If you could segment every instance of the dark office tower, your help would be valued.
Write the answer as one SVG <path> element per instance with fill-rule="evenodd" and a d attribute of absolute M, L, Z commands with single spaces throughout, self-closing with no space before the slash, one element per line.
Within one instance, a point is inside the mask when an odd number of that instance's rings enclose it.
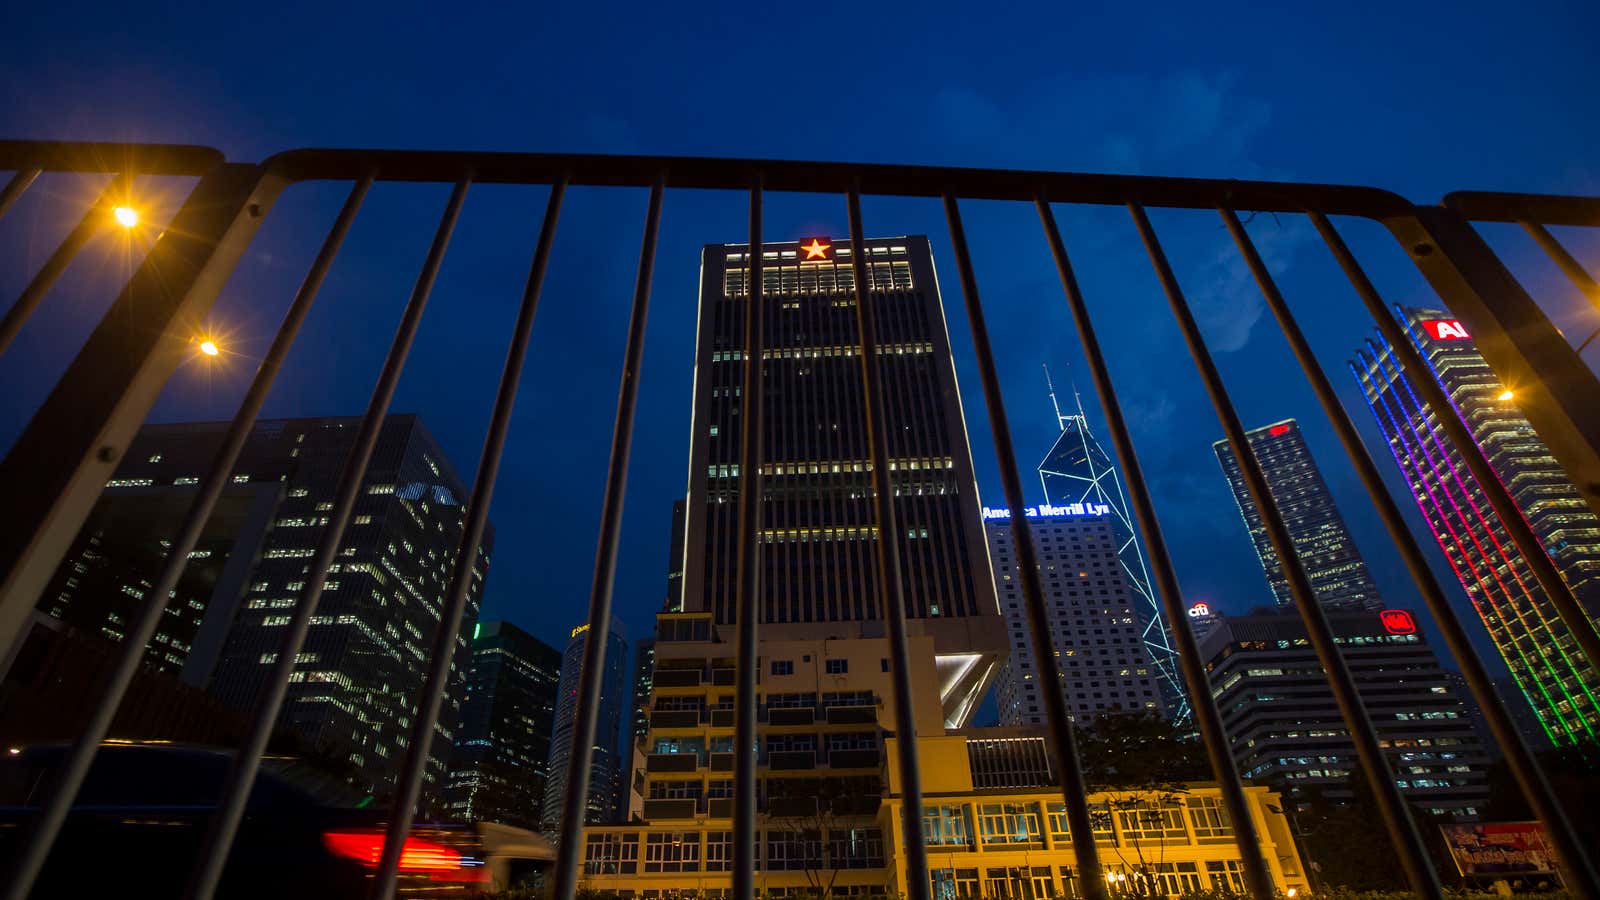
<path fill-rule="evenodd" d="M 764 246 L 763 435 L 761 531 L 763 639 L 829 633 L 841 638 L 881 636 L 884 614 L 875 563 L 876 517 L 862 399 L 862 370 L 851 247 L 822 238 Z M 881 403 L 895 495 L 902 580 L 911 634 L 931 636 L 945 681 L 943 697 L 948 722 L 963 722 L 1007 649 L 987 566 L 973 471 L 940 296 L 925 236 L 865 241 L 882 385 Z M 749 247 L 711 244 L 703 250 L 693 406 L 684 582 L 684 611 L 710 611 L 719 626 L 735 618 L 741 391 Z"/>
<path fill-rule="evenodd" d="M 539 829 L 562 662 L 561 652 L 504 621 L 479 623 L 474 629 L 458 737 L 451 758 L 444 802 L 448 815 L 469 822 L 487 821 Z"/>
<path fill-rule="evenodd" d="M 1368 569 L 1355 544 L 1295 420 L 1289 419 L 1247 432 L 1247 438 L 1267 482 L 1267 486 L 1319 603 L 1330 610 L 1379 610 L 1384 604 Z M 1290 606 L 1294 603 L 1283 567 L 1267 536 L 1261 515 L 1249 493 L 1236 459 L 1226 441 L 1213 444 L 1279 606 Z"/>
<path fill-rule="evenodd" d="M 1139 602 L 1123 568 L 1114 516 L 1105 505 L 1091 503 L 1027 510 L 1038 553 L 1038 566 L 1048 612 L 1052 647 L 1061 668 L 1061 689 L 1073 719 L 1086 727 L 1098 715 L 1122 712 L 1167 712 L 1157 670 L 1133 607 Z M 1007 510 L 983 509 L 999 597 L 1010 632 L 1011 650 L 996 680 L 999 723 L 1004 726 L 1047 724 L 1040 695 L 1044 688 L 1025 622 L 1011 517 Z"/>
<path fill-rule="evenodd" d="M 1441 416 L 1459 416 L 1591 620 L 1600 619 L 1600 522 L 1516 406 L 1514 392 L 1499 382 L 1461 323 L 1442 310 L 1396 307 L 1409 335 L 1454 408 L 1442 410 L 1428 408 L 1380 335 L 1358 351 L 1351 365 L 1394 457 L 1441 548 L 1549 739 L 1557 745 L 1600 741 L 1600 671 L 1586 662 L 1568 630 L 1488 502 L 1486 495 L 1440 426 Z"/>
<path fill-rule="evenodd" d="M 1312 788 L 1339 802 L 1351 799 L 1351 778 L 1361 770 L 1325 673 L 1308 641 L 1301 619 L 1290 611 L 1227 617 L 1201 641 L 1200 648 L 1239 770 L 1247 778 L 1281 786 L 1291 801 L 1305 803 Z M 1471 820 L 1482 814 L 1489 795 L 1487 779 L 1490 758 L 1473 725 L 1472 701 L 1455 693 L 1450 672 L 1442 668 L 1409 610 L 1394 609 L 1377 612 L 1331 612 L 1328 618 L 1400 788 L 1412 803 L 1433 814 Z"/>
<path fill-rule="evenodd" d="M 1118 472 L 1089 427 L 1080 399 L 1074 391 L 1075 413 L 1063 416 L 1047 368 L 1045 373 L 1054 412 L 1061 433 L 1037 468 L 1047 505 L 1094 504 L 1108 509 L 1124 585 L 1133 592 L 1133 608 L 1146 649 L 1158 674 L 1158 684 L 1165 704 L 1179 722 L 1188 719 L 1188 705 L 1178 674 L 1176 657 L 1162 612 L 1160 598 L 1155 593 Z"/>
<path fill-rule="evenodd" d="M 364 483 L 294 672 L 280 724 L 326 752 L 348 759 L 368 788 L 387 790 L 404 759 L 410 727 L 459 541 L 465 487 L 435 441 L 415 415 L 392 415 L 385 421 Z M 213 676 L 212 691 L 226 703 L 245 712 L 256 708 L 323 533 L 360 421 L 354 417 L 262 421 L 254 429 L 232 479 L 234 483 L 277 482 L 283 495 Z M 172 484 L 204 473 L 227 424 L 148 426 L 128 453 L 130 459 L 160 458 L 149 474 L 128 474 Z M 493 532 L 486 533 L 469 591 L 463 630 L 456 647 L 453 671 L 425 770 L 425 791 L 433 797 L 443 785 L 468 665 L 468 645 L 488 567 Z"/>
<path fill-rule="evenodd" d="M 642 800 L 643 774 L 635 764 L 643 759 L 643 750 L 649 731 L 649 716 L 656 659 L 654 638 L 644 638 L 636 642 L 633 667 L 631 725 L 628 739 L 623 750 L 627 776 L 620 781 L 617 809 L 619 819 L 627 820 L 634 809 Z M 671 608 L 665 608 L 663 612 L 672 612 Z"/>
<path fill-rule="evenodd" d="M 681 611 L 683 607 L 683 584 L 686 514 L 686 501 L 678 500 L 673 502 L 667 583 L 667 595 L 663 607 L 665 611 Z"/>
<path fill-rule="evenodd" d="M 632 699 L 629 681 L 628 643 L 619 623 L 614 622 L 607 640 L 591 765 L 585 820 L 589 824 L 609 823 L 618 818 L 617 804 L 624 775 L 619 747 L 626 706 Z M 563 657 L 554 729 L 551 743 L 546 788 L 543 801 L 543 829 L 553 837 L 559 834 L 570 758 L 572 734 L 576 724 L 578 692 L 587 642 L 591 637 L 588 624 L 573 628 Z"/>

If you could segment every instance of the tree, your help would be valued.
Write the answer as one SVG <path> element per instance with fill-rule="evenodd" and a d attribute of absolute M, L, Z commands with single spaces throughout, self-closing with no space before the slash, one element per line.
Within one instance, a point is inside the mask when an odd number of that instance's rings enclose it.
<path fill-rule="evenodd" d="M 1211 774 L 1201 749 L 1168 720 L 1152 712 L 1106 714 L 1096 718 L 1090 726 L 1076 731 L 1081 766 L 1089 793 L 1106 795 L 1101 808 L 1091 805 L 1090 814 L 1097 828 L 1110 828 L 1113 817 L 1121 818 L 1134 858 L 1130 863 L 1119 844 L 1114 849 L 1124 866 L 1134 869 L 1133 891 L 1140 894 L 1162 893 L 1153 864 L 1161 863 L 1165 845 L 1159 838 L 1154 842 L 1155 860 L 1147 858 L 1147 833 L 1183 827 L 1184 805 L 1181 797 L 1188 792 L 1190 782 L 1209 779 Z"/>
<path fill-rule="evenodd" d="M 831 896 L 838 877 L 852 857 L 848 851 L 834 852 L 839 836 L 857 827 L 869 827 L 881 797 L 881 781 L 874 776 L 855 776 L 839 778 L 772 778 L 766 781 L 768 838 L 769 844 L 777 836 L 786 843 L 785 855 L 793 869 L 797 861 L 814 896 L 825 899 Z"/>

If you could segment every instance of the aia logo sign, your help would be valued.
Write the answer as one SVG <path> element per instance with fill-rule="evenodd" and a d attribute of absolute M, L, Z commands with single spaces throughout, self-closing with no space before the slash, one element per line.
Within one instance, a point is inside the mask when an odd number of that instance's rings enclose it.
<path fill-rule="evenodd" d="M 1396 635 L 1407 635 L 1416 633 L 1417 627 L 1414 618 L 1410 612 L 1405 610 L 1384 610 L 1379 613 L 1381 623 L 1388 633 Z"/>
<path fill-rule="evenodd" d="M 1464 327 L 1458 320 L 1448 319 L 1425 320 L 1421 323 L 1429 335 L 1436 340 L 1470 340 L 1470 335 Z"/>

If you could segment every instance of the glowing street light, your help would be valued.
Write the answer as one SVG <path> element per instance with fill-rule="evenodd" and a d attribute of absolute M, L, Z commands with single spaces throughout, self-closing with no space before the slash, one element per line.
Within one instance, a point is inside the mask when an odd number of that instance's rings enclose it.
<path fill-rule="evenodd" d="M 199 345 L 200 352 L 208 356 L 215 357 L 219 355 L 220 351 L 219 346 L 212 340 L 208 338 L 202 340 Z"/>
<path fill-rule="evenodd" d="M 1498 395 L 1497 399 L 1500 401 L 1509 401 L 1513 399 L 1514 393 L 1511 389 L 1507 389 Z"/>
<path fill-rule="evenodd" d="M 130 206 L 120 205 L 113 209 L 113 217 L 118 224 L 125 228 L 134 228 L 139 222 L 139 212 Z"/>

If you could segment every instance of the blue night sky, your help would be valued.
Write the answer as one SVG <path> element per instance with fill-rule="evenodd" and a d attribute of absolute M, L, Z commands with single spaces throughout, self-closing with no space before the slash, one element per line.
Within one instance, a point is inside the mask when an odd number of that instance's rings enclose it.
<path fill-rule="evenodd" d="M 1463 188 L 1600 194 L 1600 118 L 1593 114 L 1600 4 L 1326 4 L 1229 10 L 1221 3 L 1095 11 L 1086 5 L 661 4 L 630 9 L 609 5 L 280 4 L 107 6 L 39 3 L 7 22 L 0 50 L 0 137 L 184 142 L 213 146 L 240 162 L 303 146 L 635 153 L 914 163 L 1371 184 L 1426 203 Z M 644 191 L 576 188 L 568 193 L 492 516 L 498 534 L 485 608 L 558 644 L 585 615 L 610 431 L 645 202 Z M 1060 207 L 1056 210 L 1109 354 L 1188 599 L 1240 613 L 1270 597 L 1210 444 L 1221 435 L 1124 210 Z M 684 492 L 699 247 L 745 240 L 744 195 L 668 193 L 651 312 L 615 603 L 632 637 L 645 633 L 664 593 L 670 502 Z M 465 476 L 473 470 L 547 191 L 484 185 L 472 191 L 393 410 L 420 413 Z M 448 192 L 447 186 L 381 186 L 372 193 L 267 406 L 267 416 L 360 414 Z M 1299 417 L 1391 606 L 1419 602 L 1215 215 L 1152 213 L 1248 427 Z M 1064 393 L 1075 379 L 1100 424 L 1059 286 L 1030 206 L 968 203 L 964 210 L 1022 465 L 1030 471 L 1056 433 L 1040 368 L 1047 362 Z M 285 193 L 206 325 L 228 338 L 226 365 L 183 367 L 152 412 L 152 421 L 228 418 L 347 188 L 312 183 Z M 0 364 L 0 446 L 9 446 L 105 307 L 129 261 L 117 237 L 88 250 Z M 1249 227 L 1369 441 L 1376 434 L 1343 360 L 1372 327 L 1306 220 L 1259 215 Z M 936 202 L 867 199 L 868 234 L 927 233 L 934 241 L 984 503 L 1004 505 L 946 229 Z M 44 178 L 0 226 L 0 296 L 14 297 L 95 189 L 92 179 Z M 1600 320 L 1519 231 L 1491 226 L 1486 234 L 1575 342 Z M 1389 301 L 1429 305 L 1434 296 L 1377 224 L 1339 223 Z M 846 234 L 843 198 L 793 194 L 768 197 L 768 239 Z M 142 187 L 169 215 L 184 185 L 151 178 Z M 1600 239 L 1562 232 L 1590 266 L 1600 262 Z M 1396 474 L 1386 450 L 1373 441 L 1383 471 Z"/>

